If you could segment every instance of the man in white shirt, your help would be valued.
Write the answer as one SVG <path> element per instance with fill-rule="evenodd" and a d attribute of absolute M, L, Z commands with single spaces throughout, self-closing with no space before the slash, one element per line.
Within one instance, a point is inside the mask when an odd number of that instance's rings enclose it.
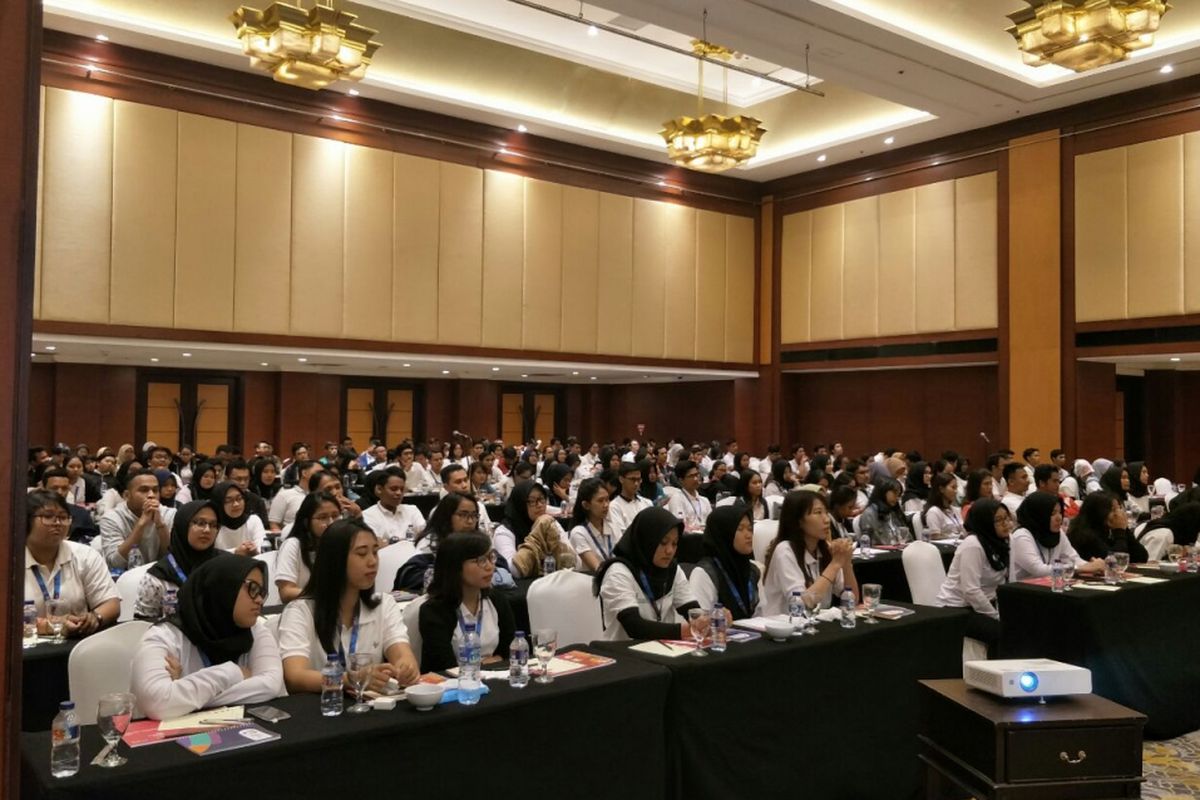
<path fill-rule="evenodd" d="M 856 508 L 859 513 L 865 510 L 869 502 L 870 490 L 870 470 L 868 466 L 860 461 L 855 460 L 848 463 L 847 470 L 851 470 L 854 477 L 854 487 L 856 494 Z"/>
<path fill-rule="evenodd" d="M 425 494 L 434 491 L 434 481 L 427 465 L 427 448 L 422 447 L 421 453 L 414 449 L 412 445 L 405 443 L 399 446 L 398 455 L 399 466 L 406 476 L 406 491 L 411 494 Z"/>
<path fill-rule="evenodd" d="M 681 488 L 679 492 L 672 494 L 666 509 L 682 520 L 686 531 L 702 531 L 708 516 L 712 509 L 708 499 L 698 494 L 700 483 L 700 473 L 698 465 L 687 459 L 676 464 L 675 473 Z"/>
<path fill-rule="evenodd" d="M 725 442 L 722 459 L 731 470 L 734 466 L 734 462 L 738 447 L 738 443 L 736 439 L 730 439 Z"/>
<path fill-rule="evenodd" d="M 387 447 L 382 444 L 378 444 L 372 450 L 372 461 L 367 470 L 368 473 L 384 469 L 391 465 L 389 460 Z"/>
<path fill-rule="evenodd" d="M 1017 511 L 1029 490 L 1030 482 L 1029 477 L 1022 464 L 1011 462 L 1003 467 L 1003 474 L 1006 484 L 1006 491 L 1000 500 L 1008 509 L 1015 520 L 1017 515 Z"/>
<path fill-rule="evenodd" d="M 994 499 L 1001 500 L 1006 492 L 1005 483 L 1003 472 L 1005 464 L 1005 460 L 1002 454 L 997 452 L 989 455 L 986 461 L 986 467 L 992 476 L 992 492 Z"/>
<path fill-rule="evenodd" d="M 374 493 L 378 501 L 363 512 L 363 521 L 371 528 L 382 543 L 407 540 L 424 530 L 426 523 L 417 507 L 403 503 L 406 481 L 404 472 L 399 467 L 390 467 L 385 471 L 383 479 L 376 478 Z"/>
<path fill-rule="evenodd" d="M 137 552 L 134 562 L 151 563 L 167 552 L 170 538 L 170 527 L 176 509 L 159 507 L 159 484 L 156 476 L 150 470 L 142 470 L 128 475 L 122 502 L 105 514 L 100 521 L 101 550 L 109 568 L 125 569 L 130 567 L 129 559 L 131 552 Z"/>
<path fill-rule="evenodd" d="M 614 536 L 619 540 L 639 511 L 652 507 L 652 502 L 638 493 L 642 480 L 641 468 L 637 463 L 623 462 L 619 469 L 621 492 L 610 501 L 608 520 L 612 527 Z"/>
<path fill-rule="evenodd" d="M 1034 481 L 1035 477 L 1034 472 L 1036 468 L 1041 462 L 1040 451 L 1036 448 L 1029 448 L 1024 450 L 1022 456 L 1025 463 L 1024 468 L 1028 474 L 1030 481 L 1030 485 L 1034 485 Z"/>
<path fill-rule="evenodd" d="M 307 489 L 310 477 L 314 473 L 323 470 L 322 464 L 315 461 L 301 461 L 296 463 L 297 481 L 295 485 L 281 489 L 272 501 L 268 515 L 271 531 L 281 531 L 287 526 L 291 525 L 300 506 L 307 494 Z"/>
<path fill-rule="evenodd" d="M 808 460 L 806 454 L 805 448 L 802 444 L 796 443 L 792 449 L 793 456 L 790 462 L 792 471 L 795 477 L 796 482 L 801 484 L 808 473 Z"/>
<path fill-rule="evenodd" d="M 1060 482 L 1071 475 L 1067 468 L 1067 456 L 1064 450 L 1056 448 L 1052 450 L 1050 455 L 1051 463 L 1058 469 Z"/>
<path fill-rule="evenodd" d="M 629 448 L 626 453 L 622 456 L 621 461 L 624 463 L 633 463 L 637 461 L 639 457 L 640 443 L 638 440 L 634 439 L 629 442 Z"/>
<path fill-rule="evenodd" d="M 448 464 L 441 470 L 441 477 L 443 486 L 439 493 L 440 497 L 444 497 L 449 493 L 454 492 L 465 495 L 472 495 L 467 469 L 460 464 Z"/>
<path fill-rule="evenodd" d="M 580 472 L 582 472 L 588 477 L 593 476 L 600 471 L 599 458 L 600 446 L 598 442 L 592 442 L 587 452 L 581 455 Z"/>

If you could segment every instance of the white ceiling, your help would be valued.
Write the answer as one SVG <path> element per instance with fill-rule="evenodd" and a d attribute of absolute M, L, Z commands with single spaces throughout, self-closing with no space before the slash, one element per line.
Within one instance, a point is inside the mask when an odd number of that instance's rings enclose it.
<path fill-rule="evenodd" d="M 1177 352 L 1179 353 L 1137 355 L 1129 356 L 1097 357 L 1080 358 L 1080 361 L 1115 364 L 1119 375 L 1141 375 L 1148 370 L 1200 371 L 1200 352 Z"/>
<path fill-rule="evenodd" d="M 1009 34 L 1007 14 L 1022 7 L 1020 0 L 679 0 L 604 0 L 603 6 L 583 4 L 584 18 L 637 27 L 640 35 L 682 46 L 700 34 L 701 11 L 709 5 L 708 38 L 748 55 L 756 68 L 803 81 L 806 43 L 811 45 L 811 73 L 828 96 L 822 100 L 734 74 L 730 76 L 731 103 L 762 117 L 768 131 L 757 159 L 732 174 L 752 180 L 764 181 L 918 142 L 1086 101 L 1200 72 L 1200 1 L 1178 0 L 1164 18 L 1156 43 L 1128 61 L 1080 75 L 1055 67 L 1026 68 Z M 365 96 L 513 128 L 524 124 L 535 134 L 665 162 L 657 122 L 694 109 L 677 107 L 694 85 L 695 61 L 602 32 L 591 37 L 586 26 L 533 11 L 504 0 L 361 0 L 348 4 L 367 26 L 394 29 L 404 17 L 503 44 L 512 54 L 527 53 L 573 63 L 584 70 L 547 76 L 532 70 L 504 85 L 487 84 L 468 74 L 457 76 L 404 36 L 389 37 L 360 88 Z M 101 32 L 120 43 L 248 71 L 227 19 L 238 0 L 44 0 L 46 26 L 92 37 Z M 706 68 L 707 95 L 720 95 L 723 77 Z M 541 0 L 566 12 L 579 13 L 578 0 Z M 476 48 L 466 47 L 448 63 L 467 64 Z M 497 76 L 508 65 L 492 54 Z M 416 51 L 424 61 L 402 60 Z M 553 78 L 560 78 L 563 90 L 555 92 Z M 589 89 L 604 84 L 587 103 Z M 1169 63 L 1174 71 L 1168 76 L 1159 71 Z"/>

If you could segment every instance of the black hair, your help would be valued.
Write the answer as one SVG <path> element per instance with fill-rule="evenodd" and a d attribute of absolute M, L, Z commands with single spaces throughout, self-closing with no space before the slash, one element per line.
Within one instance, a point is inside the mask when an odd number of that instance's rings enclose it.
<path fill-rule="evenodd" d="M 1053 477 L 1058 476 L 1058 467 L 1052 464 L 1040 464 L 1034 468 L 1034 477 L 1035 487 L 1044 483 Z"/>
<path fill-rule="evenodd" d="M 354 541 L 360 533 L 369 533 L 376 544 L 377 538 L 371 528 L 358 518 L 340 520 L 330 525 L 321 537 L 317 550 L 317 558 L 309 581 L 300 597 L 312 600 L 312 615 L 317 636 L 325 652 L 332 653 L 338 650 L 336 641 L 341 601 L 347 582 L 347 562 Z M 374 586 L 360 590 L 360 601 L 368 608 L 375 608 L 381 602 L 374 594 Z"/>
<path fill-rule="evenodd" d="M 313 557 L 317 542 L 311 531 L 311 520 L 323 503 L 330 503 L 340 512 L 340 506 L 336 497 L 331 494 L 322 492 L 315 492 L 307 495 L 301 503 L 296 513 L 288 538 L 297 540 L 300 547 L 301 560 L 310 573 L 313 567 Z"/>
<path fill-rule="evenodd" d="M 441 541 L 435 558 L 433 576 L 427 591 L 430 600 L 440 600 L 455 609 L 462 603 L 462 568 L 465 561 L 489 554 L 492 549 L 492 540 L 487 534 L 480 532 L 465 532 L 445 537 Z M 486 598 L 489 592 L 485 588 L 480 594 Z"/>
<path fill-rule="evenodd" d="M 56 506 L 69 516 L 70 508 L 65 498 L 54 492 L 43 490 L 39 490 L 29 493 L 26 497 L 26 532 L 32 528 L 32 521 L 36 513 L 49 506 Z"/>
<path fill-rule="evenodd" d="M 1012 475 L 1019 471 L 1025 471 L 1025 465 L 1015 462 L 1010 462 L 1003 467 L 1002 472 L 1002 476 L 1006 483 L 1008 482 Z"/>
<path fill-rule="evenodd" d="M 455 492 L 448 492 L 438 503 L 433 510 L 426 526 L 415 538 L 414 544 L 420 543 L 424 538 L 430 538 L 432 547 L 436 552 L 438 543 L 453 532 L 453 517 L 462 501 L 467 500 L 474 505 L 479 514 L 479 502 L 474 496 Z"/>

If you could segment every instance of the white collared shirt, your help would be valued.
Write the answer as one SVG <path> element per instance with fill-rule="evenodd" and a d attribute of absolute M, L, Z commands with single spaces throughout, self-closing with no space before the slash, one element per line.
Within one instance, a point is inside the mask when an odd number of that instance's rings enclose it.
<path fill-rule="evenodd" d="M 643 619 L 668 623 L 680 623 L 684 620 L 675 609 L 695 601 L 688 579 L 682 569 L 677 566 L 671 592 L 652 602 L 631 571 L 623 564 L 618 562 L 611 565 L 604 575 L 601 586 L 600 595 L 603 610 L 604 640 L 621 641 L 631 639 L 617 618 L 620 612 L 628 608 L 636 608 Z"/>
<path fill-rule="evenodd" d="M 682 488 L 679 492 L 673 493 L 665 508 L 684 522 L 685 530 L 694 531 L 703 529 L 707 518 L 712 510 L 711 502 L 705 497 L 698 494 L 689 494 Z"/>
<path fill-rule="evenodd" d="M 608 520 L 614 533 L 618 539 L 622 536 L 636 515 L 641 511 L 654 505 L 650 500 L 637 494 L 633 501 L 627 501 L 619 494 L 610 501 Z"/>
<path fill-rule="evenodd" d="M 274 573 L 274 579 L 277 584 L 282 581 L 293 583 L 302 590 L 305 588 L 311 576 L 310 570 L 305 566 L 301 552 L 301 546 L 298 539 L 289 537 L 284 539 L 278 553 Z"/>
<path fill-rule="evenodd" d="M 282 527 L 292 523 L 299 508 L 307 494 L 300 486 L 292 486 L 280 490 L 275 496 L 270 506 L 268 517 L 271 523 L 278 524 Z"/>
<path fill-rule="evenodd" d="M 573 550 L 580 555 L 590 552 L 594 553 L 602 562 L 611 557 L 613 549 L 619 537 L 615 536 L 611 523 L 607 518 L 602 526 L 603 530 L 597 530 L 590 522 L 585 525 L 578 525 L 572 528 L 569 535 L 569 542 Z M 586 567 L 580 558 L 575 568 L 579 571 L 586 571 Z"/>
<path fill-rule="evenodd" d="M 1051 574 L 1051 564 L 1057 559 L 1071 559 L 1077 568 L 1088 565 L 1074 549 L 1066 535 L 1059 533 L 1059 540 L 1055 547 L 1048 550 L 1040 545 L 1029 530 L 1025 528 L 1018 528 L 1012 535 L 1010 541 L 1010 559 L 1009 580 L 1013 582 L 1033 577 L 1043 577 Z"/>
<path fill-rule="evenodd" d="M 426 522 L 417 507 L 410 504 L 400 503 L 393 512 L 385 507 L 382 502 L 377 502 L 362 513 L 362 520 L 370 527 L 377 537 L 385 541 L 394 538 L 401 540 L 408 539 L 410 530 L 412 537 L 424 530 Z"/>
<path fill-rule="evenodd" d="M 386 652 L 393 644 L 409 642 L 407 630 L 399 607 L 391 595 L 386 593 L 380 596 L 380 604 L 373 608 L 368 608 L 360 602 L 358 610 L 358 636 L 352 651 L 353 626 L 342 626 L 340 632 L 341 648 L 348 658 L 352 652 L 369 653 L 375 656 L 377 663 L 386 661 Z M 279 626 L 279 649 L 281 658 L 301 657 L 307 660 L 311 669 L 318 670 L 323 668 L 327 655 L 317 634 L 313 614 L 313 599 L 299 599 L 288 604 L 281 615 Z"/>
<path fill-rule="evenodd" d="M 80 613 L 94 609 L 108 600 L 120 597 L 103 557 L 98 552 L 89 546 L 65 540 L 60 543 L 53 570 L 49 571 L 37 563 L 29 549 L 25 547 L 24 599 L 34 601 L 40 617 L 46 617 L 45 598 L 34 574 L 34 569 L 41 576 L 50 599 L 55 597 L 55 575 L 61 574 L 58 597 L 67 604 L 68 613 Z"/>
<path fill-rule="evenodd" d="M 1008 575 L 1007 570 L 997 570 L 992 567 L 977 536 L 968 536 L 957 549 L 945 580 L 937 594 L 937 604 L 946 607 L 969 607 L 979 613 L 998 619 L 1000 614 L 994 604 L 997 587 L 1006 582 Z"/>
<path fill-rule="evenodd" d="M 806 592 L 809 588 L 809 579 L 797 560 L 790 542 L 780 542 L 774 549 L 767 571 L 757 613 L 763 616 L 787 614 L 792 592 Z M 829 609 L 835 596 L 839 598 L 844 589 L 844 576 L 840 568 L 832 586 L 825 580 L 820 578 L 822 571 L 816 556 L 806 551 L 804 555 L 805 564 L 815 586 L 815 590 L 821 594 L 821 606 Z"/>
<path fill-rule="evenodd" d="M 261 520 L 256 514 L 250 513 L 241 527 L 234 529 L 222 526 L 218 532 L 214 546 L 219 549 L 233 551 L 244 542 L 253 542 L 258 550 L 262 550 L 265 539 L 265 530 Z"/>

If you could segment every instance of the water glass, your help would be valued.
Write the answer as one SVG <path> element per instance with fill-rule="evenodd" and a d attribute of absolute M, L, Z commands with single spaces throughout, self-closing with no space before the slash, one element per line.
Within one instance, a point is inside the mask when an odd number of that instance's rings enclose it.
<path fill-rule="evenodd" d="M 803 632 L 808 635 L 816 635 L 818 632 L 817 626 L 819 622 L 819 615 L 822 609 L 822 599 L 816 592 L 806 592 L 802 597 L 802 604 L 808 624 Z"/>
<path fill-rule="evenodd" d="M 1064 592 L 1072 591 L 1072 584 L 1074 577 L 1076 566 L 1073 560 L 1069 559 L 1063 561 Z"/>
<path fill-rule="evenodd" d="M 50 599 L 45 602 L 47 619 L 53 635 L 53 641 L 56 643 L 62 643 L 64 639 L 63 633 L 66 621 L 65 616 L 67 612 L 67 604 L 62 599 Z"/>
<path fill-rule="evenodd" d="M 862 585 L 862 595 L 864 604 L 868 613 L 865 623 L 870 624 L 877 624 L 877 620 L 875 616 L 875 612 L 880 603 L 881 599 L 882 586 L 880 584 L 869 583 Z"/>
<path fill-rule="evenodd" d="M 115 693 L 103 695 L 98 701 L 97 724 L 100 732 L 105 741 L 111 748 L 107 757 L 97 765 L 104 768 L 114 768 L 127 763 L 127 759 L 118 754 L 117 747 L 131 720 L 134 704 L 134 696 L 129 693 Z"/>
<path fill-rule="evenodd" d="M 543 629 L 534 632 L 534 653 L 540 665 L 540 673 L 535 680 L 537 683 L 548 684 L 552 682 L 553 678 L 549 671 L 549 664 L 557 650 L 557 632 L 553 629 Z"/>
<path fill-rule="evenodd" d="M 347 713 L 358 714 L 367 712 L 371 710 L 371 706 L 363 701 L 363 693 L 371 678 L 375 656 L 370 653 L 352 653 L 349 659 L 349 677 L 356 693 L 356 703 L 347 709 Z"/>
<path fill-rule="evenodd" d="M 860 554 L 865 559 L 869 559 L 873 556 L 870 551 L 871 547 L 871 538 L 868 534 L 864 534 L 859 537 Z"/>
<path fill-rule="evenodd" d="M 692 655 L 701 657 L 709 655 L 703 647 L 703 642 L 708 634 L 711 621 L 711 613 L 706 610 L 697 608 L 688 610 L 688 620 L 691 633 L 696 642 L 696 648 L 692 651 Z"/>
<path fill-rule="evenodd" d="M 37 645 L 37 615 L 36 606 L 32 603 L 28 603 L 24 605 L 23 614 L 23 648 L 31 648 Z"/>
<path fill-rule="evenodd" d="M 1118 578 L 1118 582 L 1124 582 L 1126 579 L 1125 574 L 1129 566 L 1130 560 L 1129 552 L 1115 552 L 1114 554 L 1116 561 L 1116 569 Z"/>
<path fill-rule="evenodd" d="M 1059 593 L 1065 591 L 1064 560 L 1057 558 L 1050 564 L 1051 592 Z"/>

